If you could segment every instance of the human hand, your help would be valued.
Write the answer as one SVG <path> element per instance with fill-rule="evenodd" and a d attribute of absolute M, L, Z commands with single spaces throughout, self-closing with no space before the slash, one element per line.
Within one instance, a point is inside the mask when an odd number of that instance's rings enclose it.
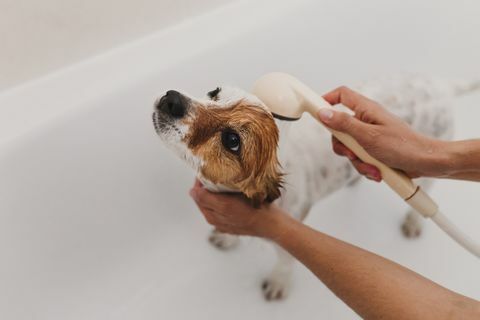
<path fill-rule="evenodd" d="M 193 187 L 190 191 L 190 195 L 193 199 L 209 224 L 213 225 L 218 231 L 226 233 L 241 235 L 246 235 L 269 238 L 274 237 L 275 230 L 277 223 L 285 214 L 274 204 L 263 204 L 258 208 L 253 207 L 243 195 L 213 193 L 204 188 L 200 181 L 197 179 Z"/>
<path fill-rule="evenodd" d="M 349 134 L 372 156 L 390 167 L 403 171 L 411 178 L 422 176 L 440 176 L 444 174 L 445 156 L 442 150 L 442 142 L 432 139 L 414 131 L 401 119 L 390 113 L 377 103 L 346 87 L 340 87 L 324 95 L 324 99 L 332 105 L 342 104 L 354 111 L 355 117 L 343 112 L 333 111 L 329 109 L 321 109 L 318 114 L 318 118 L 329 128 Z M 334 152 L 339 155 L 348 157 L 359 173 L 375 181 L 381 181 L 381 174 L 378 168 L 362 161 L 349 149 L 332 135 L 332 143 Z"/>

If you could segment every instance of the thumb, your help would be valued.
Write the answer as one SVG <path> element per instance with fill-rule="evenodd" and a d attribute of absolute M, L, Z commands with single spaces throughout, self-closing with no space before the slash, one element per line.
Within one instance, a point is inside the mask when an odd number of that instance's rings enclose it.
<path fill-rule="evenodd" d="M 329 128 L 342 132 L 346 133 L 350 135 L 356 139 L 363 137 L 368 129 L 369 125 L 350 115 L 345 112 L 333 110 L 329 108 L 322 108 L 318 111 L 317 115 L 320 121 Z"/>

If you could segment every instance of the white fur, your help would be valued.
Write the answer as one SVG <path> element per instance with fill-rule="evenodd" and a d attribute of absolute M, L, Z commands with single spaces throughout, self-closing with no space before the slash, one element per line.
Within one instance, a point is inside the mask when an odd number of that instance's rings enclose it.
<path fill-rule="evenodd" d="M 280 162 L 286 174 L 286 181 L 282 196 L 275 201 L 287 212 L 299 220 L 303 220 L 315 202 L 344 187 L 360 177 L 346 158 L 336 156 L 331 149 L 331 134 L 308 115 L 298 121 L 289 125 L 280 122 Z M 451 104 L 457 91 L 450 83 L 417 76 L 402 76 L 366 82 L 354 89 L 378 102 L 410 124 L 415 130 L 440 139 L 450 139 L 453 133 Z M 293 258 L 282 249 L 277 247 L 278 261 L 263 284 L 262 289 L 267 300 L 284 298 L 288 293 L 293 262 Z M 265 108 L 257 98 L 236 88 L 226 87 L 221 90 L 215 105 L 220 106 L 228 106 L 242 99 Z M 203 159 L 195 159 L 181 143 L 175 132 L 163 133 L 165 142 L 170 145 L 175 145 L 174 151 L 187 161 L 197 172 Z M 421 219 L 417 213 L 410 210 L 402 227 L 404 234 L 411 237 L 418 236 L 421 231 Z M 209 240 L 217 246 L 226 249 L 235 246 L 237 242 L 234 236 L 214 232 Z M 200 176 L 209 189 L 216 191 L 224 190 L 223 186 L 216 186 Z"/>

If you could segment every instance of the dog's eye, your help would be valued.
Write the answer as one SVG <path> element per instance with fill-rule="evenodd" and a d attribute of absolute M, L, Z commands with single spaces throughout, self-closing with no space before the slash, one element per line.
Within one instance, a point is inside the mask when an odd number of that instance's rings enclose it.
<path fill-rule="evenodd" d="M 221 90 L 220 86 L 219 88 L 218 86 L 217 88 L 207 93 L 208 97 L 213 100 L 217 100 L 217 97 L 219 93 Z"/>
<path fill-rule="evenodd" d="M 238 153 L 240 149 L 240 138 L 238 134 L 232 131 L 227 130 L 222 132 L 222 143 L 225 148 L 234 153 L 238 154 Z"/>

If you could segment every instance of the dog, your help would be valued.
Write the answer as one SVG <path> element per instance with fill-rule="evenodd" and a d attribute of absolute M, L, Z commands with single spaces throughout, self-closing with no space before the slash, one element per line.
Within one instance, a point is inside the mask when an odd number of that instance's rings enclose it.
<path fill-rule="evenodd" d="M 360 177 L 346 158 L 336 156 L 331 149 L 331 134 L 312 117 L 305 116 L 290 125 L 288 132 L 282 132 L 283 122 L 274 118 L 265 105 L 256 97 L 238 88 L 225 86 L 208 92 L 205 98 L 197 99 L 174 90 L 169 91 L 154 103 L 153 122 L 155 130 L 165 145 L 189 165 L 196 173 L 198 178 L 209 190 L 217 192 L 241 192 L 256 205 L 266 202 L 274 202 L 298 220 L 303 220 L 314 203 L 326 197 L 330 194 L 357 181 Z M 414 130 L 438 139 L 450 140 L 453 135 L 453 103 L 454 97 L 474 89 L 470 83 L 444 81 L 416 75 L 392 77 L 365 82 L 354 88 L 361 93 L 376 101 L 409 124 Z M 266 300 L 276 300 L 286 297 L 289 290 L 294 259 L 283 249 L 276 246 L 278 261 L 260 286 Z M 419 237 L 422 227 L 422 217 L 412 209 L 406 213 L 401 229 L 405 237 Z M 239 241 L 238 237 L 213 230 L 208 240 L 216 247 L 225 250 L 235 247 Z M 431 185 L 431 180 L 421 178 L 416 182 L 427 190 Z"/>

